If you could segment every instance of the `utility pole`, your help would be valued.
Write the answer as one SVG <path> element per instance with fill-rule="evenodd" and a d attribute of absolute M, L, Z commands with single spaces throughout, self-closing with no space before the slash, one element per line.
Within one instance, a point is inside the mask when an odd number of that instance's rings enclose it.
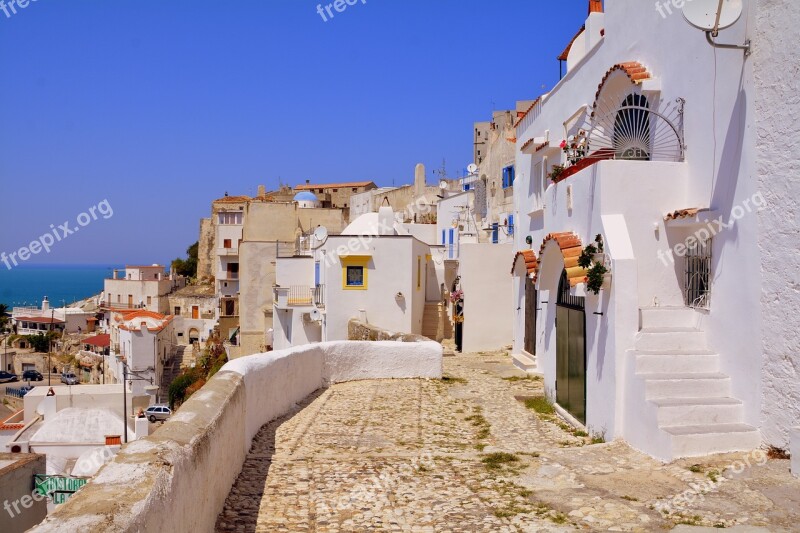
<path fill-rule="evenodd" d="M 48 369 L 47 367 L 48 375 L 48 386 L 52 385 L 51 384 L 51 379 L 52 367 L 51 363 L 52 345 L 52 336 L 48 334 Z M 49 333 L 53 331 L 54 323 L 54 307 L 51 311 L 51 320 Z"/>

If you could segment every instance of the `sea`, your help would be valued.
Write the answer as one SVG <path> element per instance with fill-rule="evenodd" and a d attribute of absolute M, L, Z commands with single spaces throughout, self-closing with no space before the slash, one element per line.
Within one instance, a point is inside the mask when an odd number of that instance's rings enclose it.
<path fill-rule="evenodd" d="M 79 265 L 75 264 L 61 265 L 56 264 L 40 265 L 20 265 L 9 270 L 0 262 L 0 302 L 11 308 L 18 306 L 40 306 L 44 296 L 48 296 L 51 306 L 60 307 L 99 294 L 104 288 L 104 279 L 111 278 L 113 269 L 125 268 L 121 265 Z"/>

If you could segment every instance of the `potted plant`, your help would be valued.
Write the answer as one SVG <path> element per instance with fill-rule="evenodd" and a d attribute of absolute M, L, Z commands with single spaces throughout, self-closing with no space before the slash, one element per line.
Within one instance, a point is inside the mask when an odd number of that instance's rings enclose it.
<path fill-rule="evenodd" d="M 548 176 L 551 181 L 556 182 L 565 169 L 566 168 L 562 165 L 554 165 L 551 169 L 550 174 L 549 172 Z"/>
<path fill-rule="evenodd" d="M 586 289 L 597 295 L 602 288 L 605 281 L 609 273 L 609 269 L 606 265 L 602 235 L 598 234 L 595 238 L 594 243 L 587 245 L 582 251 L 578 259 L 578 265 L 587 270 L 587 275 L 585 279 L 586 285 Z"/>
<path fill-rule="evenodd" d="M 567 139 L 562 141 L 560 145 L 561 149 L 565 154 L 571 166 L 576 164 L 585 157 L 588 151 L 588 140 L 586 132 L 582 129 L 575 135 L 570 135 Z"/>

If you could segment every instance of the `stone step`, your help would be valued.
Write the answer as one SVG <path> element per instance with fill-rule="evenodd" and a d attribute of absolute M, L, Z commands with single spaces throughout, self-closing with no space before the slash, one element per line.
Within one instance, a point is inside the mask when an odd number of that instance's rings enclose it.
<path fill-rule="evenodd" d="M 707 346 L 705 333 L 695 328 L 663 327 L 665 328 L 646 328 L 641 330 L 637 335 L 635 343 L 635 347 L 637 351 L 677 350 L 683 351 L 696 350 L 706 350 Z"/>
<path fill-rule="evenodd" d="M 636 372 L 641 373 L 690 373 L 694 372 L 713 373 L 719 371 L 719 355 L 711 351 L 695 350 L 682 351 L 678 350 L 658 350 L 654 351 L 635 351 L 636 363 Z"/>
<path fill-rule="evenodd" d="M 703 456 L 718 453 L 727 453 L 741 451 L 748 451 L 758 448 L 761 444 L 760 432 L 755 428 L 746 424 L 713 424 L 709 425 L 679 426 L 661 428 L 671 436 L 672 458 Z"/>
<path fill-rule="evenodd" d="M 688 328 L 694 328 L 698 326 L 699 317 L 697 313 L 694 309 L 685 307 L 647 307 L 645 308 L 640 308 L 640 325 L 642 329 L 649 328 L 671 327 Z"/>
<path fill-rule="evenodd" d="M 525 354 L 518 353 L 520 354 L 512 354 L 512 361 L 515 366 L 523 371 L 531 373 L 535 373 L 538 369 L 538 365 L 535 359 Z"/>
<path fill-rule="evenodd" d="M 744 415 L 743 402 L 733 398 L 720 397 L 716 398 L 666 398 L 651 400 L 658 408 L 658 423 L 660 427 L 666 427 L 686 425 L 698 425 L 733 424 L 742 422 Z"/>
<path fill-rule="evenodd" d="M 671 374 L 660 373 L 656 374 L 636 374 L 645 381 L 645 392 L 647 400 L 671 398 L 702 398 L 729 397 L 731 390 L 731 379 L 727 375 L 719 373 L 705 373 Z"/>

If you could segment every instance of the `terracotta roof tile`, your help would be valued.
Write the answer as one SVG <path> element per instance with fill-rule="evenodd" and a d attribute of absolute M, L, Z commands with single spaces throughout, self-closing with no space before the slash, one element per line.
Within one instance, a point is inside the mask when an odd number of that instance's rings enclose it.
<path fill-rule="evenodd" d="M 80 344 L 84 344 L 97 347 L 110 347 L 110 334 L 100 334 L 95 336 L 84 339 Z"/>
<path fill-rule="evenodd" d="M 709 210 L 706 208 L 688 208 L 674 211 L 665 215 L 664 220 L 666 221 L 683 219 L 695 217 L 698 213 L 703 212 Z"/>
<path fill-rule="evenodd" d="M 252 199 L 248 196 L 226 196 L 216 200 L 212 203 L 244 203 Z"/>
<path fill-rule="evenodd" d="M 58 324 L 64 324 L 64 321 L 56 319 L 49 317 L 15 317 L 14 320 L 18 322 L 21 321 L 40 324 L 51 324 L 49 323 Z"/>
<path fill-rule="evenodd" d="M 552 233 L 546 236 L 540 248 L 539 257 L 541 258 L 549 241 L 554 241 L 558 244 L 564 259 L 565 268 L 570 285 L 573 287 L 581 283 L 585 282 L 588 270 L 578 266 L 577 259 L 581 253 L 583 248 L 580 238 L 572 232 L 563 232 L 561 233 Z M 536 268 L 534 280 L 538 278 L 539 263 Z"/>
<path fill-rule="evenodd" d="M 5 430 L 12 430 L 16 431 L 20 430 L 24 428 L 25 424 L 21 423 L 13 423 L 9 424 L 4 423 L 0 424 L 0 431 Z"/>
<path fill-rule="evenodd" d="M 613 74 L 618 71 L 622 71 L 629 79 L 634 84 L 641 84 L 642 81 L 651 78 L 651 74 L 647 70 L 645 66 L 638 62 L 632 61 L 617 64 L 611 67 L 606 73 L 599 84 L 595 97 L 593 108 L 596 109 L 599 97 L 605 84 L 611 76 Z"/>
<path fill-rule="evenodd" d="M 518 113 L 518 120 L 514 125 L 515 129 L 521 122 L 530 112 L 541 100 L 543 96 L 539 96 L 539 97 L 535 99 L 531 105 L 529 106 L 527 110 L 522 113 Z"/>
<path fill-rule="evenodd" d="M 557 60 L 562 61 L 566 61 L 573 45 L 575 41 L 585 30 L 585 26 L 584 24 L 571 40 L 567 46 L 557 58 Z"/>
<path fill-rule="evenodd" d="M 527 273 L 529 275 L 534 274 L 538 268 L 538 264 L 536 256 L 533 250 L 523 250 L 516 253 L 512 265 L 512 275 L 515 268 L 516 268 L 517 260 L 521 257 L 524 259 Z"/>

